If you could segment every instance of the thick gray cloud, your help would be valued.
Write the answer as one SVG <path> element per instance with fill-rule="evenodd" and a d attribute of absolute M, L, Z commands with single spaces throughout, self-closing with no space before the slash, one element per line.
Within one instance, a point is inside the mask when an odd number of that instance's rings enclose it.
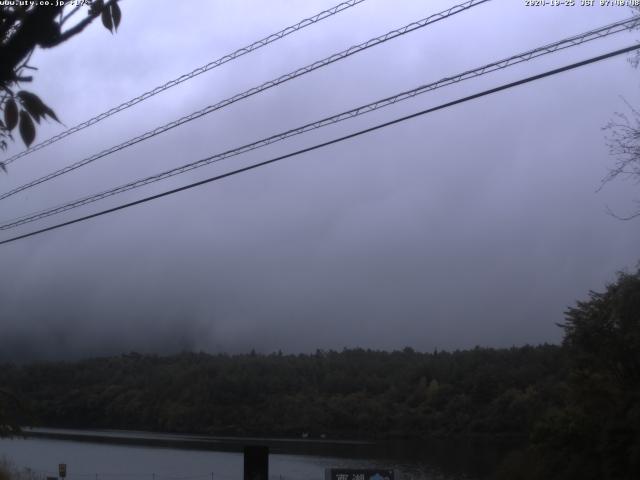
<path fill-rule="evenodd" d="M 126 351 L 165 352 L 189 349 L 212 351 L 302 351 L 346 347 L 446 349 L 559 341 L 563 309 L 614 279 L 616 270 L 634 267 L 639 257 L 640 222 L 621 222 L 604 213 L 606 204 L 622 214 L 633 208 L 638 186 L 619 182 L 595 192 L 613 160 L 608 155 L 602 127 L 614 112 L 639 103 L 638 73 L 621 57 L 446 110 L 219 182 L 57 231 L 0 247 L 0 355 L 6 359 L 78 357 Z M 531 7 L 509 0 L 496 1 L 377 47 L 215 113 L 2 202 L 0 212 L 4 220 L 57 204 L 225 149 L 628 16 L 628 8 Z M 33 63 L 39 67 L 33 87 L 69 126 L 265 35 L 332 5 L 331 1 L 283 2 L 172 2 L 123 2 L 122 29 L 113 37 L 97 24 L 60 48 L 36 53 Z M 11 165 L 10 173 L 1 179 L 3 191 L 312 61 L 449 6 L 451 2 L 367 0 L 363 5 L 197 78 Z M 419 97 L 411 101 L 180 176 L 38 224 L 47 225 L 280 154 L 506 82 L 633 43 L 638 32 L 615 36 Z M 40 140 L 64 128 L 53 123 L 38 130 Z M 4 239 L 34 226 L 4 233 Z"/>

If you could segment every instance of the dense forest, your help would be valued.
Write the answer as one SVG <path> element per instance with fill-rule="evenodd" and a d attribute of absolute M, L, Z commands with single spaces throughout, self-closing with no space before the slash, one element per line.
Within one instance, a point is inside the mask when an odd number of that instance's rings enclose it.
<path fill-rule="evenodd" d="M 22 424 L 63 427 L 112 428 L 233 435 L 301 436 L 336 438 L 426 438 L 467 435 L 527 437 L 530 447 L 506 459 L 501 469 L 503 479 L 563 478 L 604 479 L 640 478 L 640 273 L 620 275 L 603 293 L 595 293 L 566 312 L 563 345 L 528 346 L 508 349 L 477 348 L 465 351 L 420 353 L 409 348 L 392 352 L 365 350 L 321 351 L 306 355 L 260 354 L 235 355 L 188 353 L 165 357 L 132 353 L 116 357 L 89 359 L 73 363 L 7 364 L 0 367 L 0 383 L 26 407 Z"/>
<path fill-rule="evenodd" d="M 524 434 L 547 405 L 561 405 L 563 384 L 567 377 L 563 352 L 557 345 L 502 350 L 482 349 L 454 352 L 417 353 L 410 349 L 391 353 L 365 350 L 319 351 L 312 355 L 215 355 L 188 353 L 166 357 L 131 354 L 72 363 L 38 364 L 22 366 L 4 365 L 0 381 L 29 400 L 34 423 L 47 426 L 116 428 L 217 434 L 299 436 L 304 432 L 312 436 L 375 438 L 394 436 L 417 437 L 465 433 Z"/>

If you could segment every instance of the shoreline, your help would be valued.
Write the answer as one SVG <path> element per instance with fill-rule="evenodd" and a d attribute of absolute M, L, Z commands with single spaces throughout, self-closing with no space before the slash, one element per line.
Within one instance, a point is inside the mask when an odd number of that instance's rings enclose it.
<path fill-rule="evenodd" d="M 138 431 L 114 430 L 94 430 L 23 427 L 21 436 L 27 438 L 42 438 L 47 439 L 136 446 L 166 447 L 197 450 L 231 452 L 241 453 L 244 447 L 250 445 L 260 445 L 269 447 L 272 453 L 279 454 L 293 454 L 308 453 L 313 450 L 326 451 L 331 451 L 337 448 L 341 450 L 355 450 L 380 446 L 377 442 L 354 440 L 290 438 L 237 437 L 163 433 Z"/>

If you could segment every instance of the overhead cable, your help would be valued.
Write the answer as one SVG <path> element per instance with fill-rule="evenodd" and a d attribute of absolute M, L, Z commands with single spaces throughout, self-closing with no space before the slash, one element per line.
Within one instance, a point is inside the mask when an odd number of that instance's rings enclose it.
<path fill-rule="evenodd" d="M 306 66 L 238 94 L 185 116 L 112 147 L 11 190 L 0 195 L 1 200 L 67 173 L 114 153 L 151 138 L 239 101 L 269 89 L 365 50 L 452 16 L 478 5 L 485 3 L 491 0 L 469 0 L 461 4 L 453 6 L 448 9 L 366 41 Z"/>
<path fill-rule="evenodd" d="M 154 200 L 229 177 L 312 151 L 369 133 L 399 123 L 427 114 L 508 89 L 555 75 L 590 64 L 640 49 L 640 45 L 636 44 L 579 62 L 568 65 L 490 89 L 405 116 L 325 142 L 255 164 L 241 168 L 180 187 L 101 211 L 4 240 L 0 241 L 1 245 L 19 240 L 74 224 Z"/>
<path fill-rule="evenodd" d="M 521 53 L 443 79 L 369 103 L 335 115 L 321 119 L 281 133 L 177 167 L 91 195 L 54 207 L 6 221 L 0 225 L 0 230 L 7 230 L 76 208 L 168 178 L 232 157 L 320 128 L 368 113 L 446 86 L 483 75 L 545 55 L 632 28 L 640 25 L 640 15 L 627 20 L 605 26 Z"/>
<path fill-rule="evenodd" d="M 3 162 L 6 165 L 54 143 L 73 134 L 97 123 L 117 113 L 129 108 L 162 92 L 213 69 L 283 38 L 289 35 L 364 2 L 366 0 L 348 0 L 308 18 L 304 19 L 297 23 L 228 54 L 195 69 L 190 72 L 156 87 L 91 118 L 12 156 Z"/>

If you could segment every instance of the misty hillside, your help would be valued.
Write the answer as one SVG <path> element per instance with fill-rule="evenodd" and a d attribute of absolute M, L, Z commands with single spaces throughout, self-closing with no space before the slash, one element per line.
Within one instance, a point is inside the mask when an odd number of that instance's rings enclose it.
<path fill-rule="evenodd" d="M 312 436 L 379 438 L 384 437 L 420 437 L 455 434 L 526 434 L 534 419 L 551 406 L 559 403 L 566 373 L 564 356 L 560 347 L 546 345 L 496 350 L 477 348 L 469 351 L 418 353 L 409 348 L 391 353 L 360 349 L 324 352 L 308 355 L 215 355 L 186 353 L 165 357 L 135 354 L 87 360 L 75 363 L 46 363 L 21 366 L 4 365 L 0 371 L 0 383 L 20 392 L 29 401 L 33 414 L 31 423 L 44 426 L 93 428 L 116 428 L 218 434 L 294 436 L 307 432 Z"/>

